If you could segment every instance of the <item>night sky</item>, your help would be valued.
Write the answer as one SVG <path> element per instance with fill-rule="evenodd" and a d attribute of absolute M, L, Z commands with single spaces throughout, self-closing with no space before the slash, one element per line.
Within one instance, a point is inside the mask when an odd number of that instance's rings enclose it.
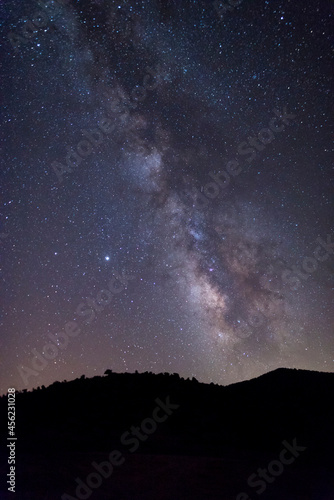
<path fill-rule="evenodd" d="M 102 0 L 46 2 L 10 0 L 1 3 L 2 33 L 2 162 L 0 238 L 2 295 L 0 361 L 1 395 L 10 387 L 30 389 L 60 380 L 103 374 L 107 367 L 117 372 L 177 372 L 184 377 L 195 377 L 200 381 L 227 384 L 251 378 L 278 367 L 334 371 L 333 300 L 334 253 L 333 214 L 333 2 L 243 0 L 215 8 L 213 2 L 157 0 L 112 2 Z"/>

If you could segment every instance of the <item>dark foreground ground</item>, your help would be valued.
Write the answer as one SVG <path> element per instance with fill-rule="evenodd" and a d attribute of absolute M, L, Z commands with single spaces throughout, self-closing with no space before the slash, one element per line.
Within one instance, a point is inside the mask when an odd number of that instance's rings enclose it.
<path fill-rule="evenodd" d="M 7 493 L 6 480 L 1 484 L 0 497 L 23 500 L 84 499 L 123 500 L 207 500 L 211 499 L 232 500 L 334 500 L 334 406 L 333 402 L 334 374 L 281 369 L 250 381 L 226 387 L 211 385 L 180 379 L 177 375 L 119 374 L 54 384 L 49 388 L 16 395 L 17 429 L 16 466 L 16 493 Z M 99 464 L 108 460 L 111 451 L 118 450 L 123 463 L 115 466 L 106 479 L 97 474 L 91 462 Z M 174 407 L 168 415 L 161 409 L 154 414 L 165 421 L 155 423 L 153 430 L 149 421 L 157 406 L 156 398 L 165 403 L 168 399 Z M 269 481 L 262 479 L 263 491 L 260 495 L 261 479 L 254 476 L 255 487 L 247 484 L 248 478 L 260 468 L 268 470 L 268 466 L 277 476 L 268 473 Z M 283 442 L 303 448 L 296 451 L 294 458 L 290 451 L 282 455 L 291 463 L 280 466 L 280 455 L 285 446 Z M 1 478 L 8 474 L 7 451 L 1 446 Z M 76 478 L 80 478 L 85 485 L 92 472 L 93 485 L 89 490 L 84 486 L 76 492 Z M 138 427 L 142 440 L 131 435 L 132 426 Z M 5 413 L 6 398 L 0 400 L 1 415 Z M 121 442 L 121 436 L 126 432 L 130 433 Z M 6 435 L 1 433 L 1 443 L 5 441 Z"/>

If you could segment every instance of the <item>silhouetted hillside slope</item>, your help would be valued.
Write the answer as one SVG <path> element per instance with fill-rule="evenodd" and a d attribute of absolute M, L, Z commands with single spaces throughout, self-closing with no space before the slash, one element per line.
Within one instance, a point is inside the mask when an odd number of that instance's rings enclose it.
<path fill-rule="evenodd" d="M 255 379 L 225 387 L 182 379 L 176 374 L 122 374 L 110 373 L 104 377 L 82 378 L 69 382 L 57 382 L 46 388 L 28 393 L 20 393 L 16 395 L 17 433 L 17 487 L 20 499 L 60 499 L 64 491 L 75 498 L 76 476 L 84 479 L 92 470 L 91 461 L 102 462 L 113 449 L 120 450 L 126 461 L 98 488 L 93 490 L 89 498 L 120 499 L 235 499 L 243 490 L 249 499 L 257 498 L 256 488 L 247 486 L 249 476 L 272 461 L 279 459 L 283 441 L 306 448 L 285 471 L 268 484 L 260 497 L 275 500 L 334 500 L 333 471 L 334 374 L 297 370 L 279 369 Z M 157 421 L 153 430 L 148 421 L 158 404 L 159 412 L 155 412 L 162 420 L 163 410 L 156 399 L 165 404 L 179 405 L 162 421 Z M 146 418 L 144 439 L 131 436 L 131 426 L 141 426 Z M 7 398 L 0 398 L 1 414 L 6 413 Z M 6 437 L 2 426 L 2 443 Z M 127 437 L 120 440 L 126 431 Z M 1 491 L 5 494 L 6 486 Z"/>

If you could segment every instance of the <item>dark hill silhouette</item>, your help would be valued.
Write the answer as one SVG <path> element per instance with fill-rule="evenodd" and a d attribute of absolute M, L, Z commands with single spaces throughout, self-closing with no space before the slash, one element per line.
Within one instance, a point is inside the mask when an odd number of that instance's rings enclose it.
<path fill-rule="evenodd" d="M 112 450 L 118 449 L 126 460 L 123 465 L 115 466 L 111 477 L 107 478 L 85 498 L 110 500 L 117 499 L 208 500 L 212 499 L 241 500 L 260 498 L 274 500 L 334 500 L 333 460 L 334 446 L 333 428 L 334 424 L 334 374 L 288 369 L 278 369 L 257 378 L 228 386 L 199 383 L 196 379 L 184 380 L 176 374 L 129 373 L 119 374 L 108 371 L 108 375 L 88 379 L 84 377 L 68 382 L 56 382 L 49 387 L 16 394 L 17 462 L 17 498 L 24 500 L 60 499 L 65 492 L 75 498 L 76 478 L 84 479 L 96 469 L 90 464 L 105 461 Z M 249 486 L 246 480 L 261 467 L 265 468 L 274 460 L 278 461 L 285 442 L 293 446 L 294 441 L 300 446 L 305 448 L 291 464 L 284 466 L 284 471 L 271 482 L 266 482 L 265 492 L 258 494 L 259 487 Z M 157 398 L 163 403 L 168 403 L 168 397 L 171 404 L 179 406 L 152 430 L 148 421 L 157 406 Z M 144 440 L 132 438 L 132 448 L 137 440 L 138 448 L 134 451 L 119 438 L 133 426 L 140 426 L 146 418 Z M 1 454 L 3 478 L 8 473 L 5 452 Z M 3 396 L 0 400 L 1 414 L 6 414 L 7 399 Z M 5 483 L 0 489 L 0 498 L 7 498 Z M 0 431 L 3 444 L 7 436 L 4 425 Z M 160 419 L 164 413 L 161 406 L 158 414 Z"/>

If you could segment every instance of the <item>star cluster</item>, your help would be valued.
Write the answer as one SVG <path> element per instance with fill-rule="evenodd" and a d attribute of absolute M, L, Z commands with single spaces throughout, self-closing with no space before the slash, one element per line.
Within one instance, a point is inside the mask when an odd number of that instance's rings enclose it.
<path fill-rule="evenodd" d="M 117 371 L 175 372 L 206 382 L 226 384 L 252 377 L 280 366 L 333 371 L 333 276 L 334 252 L 332 244 L 333 186 L 331 117 L 333 5 L 320 2 L 260 1 L 244 2 L 220 15 L 211 1 L 63 1 L 35 4 L 13 0 L 1 5 L 2 18 L 4 101 L 2 123 L 3 162 L 1 196 L 1 246 L 3 301 L 1 328 L 1 389 L 32 387 L 82 375 L 102 374 L 107 367 Z"/>

